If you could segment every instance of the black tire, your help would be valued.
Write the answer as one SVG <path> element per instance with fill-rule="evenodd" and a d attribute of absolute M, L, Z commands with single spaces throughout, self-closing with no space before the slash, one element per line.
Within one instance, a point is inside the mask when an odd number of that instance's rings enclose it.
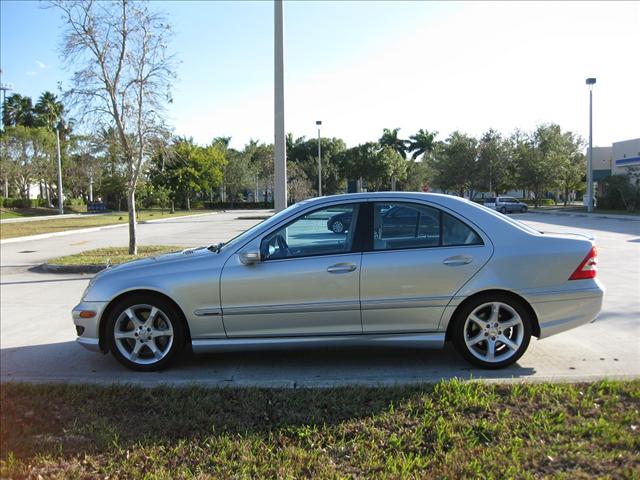
<path fill-rule="evenodd" d="M 485 369 L 500 369 L 515 363 L 524 353 L 527 349 L 531 338 L 531 324 L 532 320 L 527 310 L 521 301 L 507 294 L 493 293 L 479 296 L 464 305 L 456 312 L 451 324 L 450 337 L 458 353 L 470 363 Z M 506 306 L 498 308 L 498 329 L 503 328 L 499 326 L 515 319 L 508 309 L 512 309 L 519 317 L 521 324 L 504 330 L 505 334 L 505 341 L 511 341 L 514 345 L 518 345 L 517 349 L 509 348 L 506 343 L 500 342 L 500 336 L 493 337 L 491 331 L 479 326 L 476 322 L 469 319 L 470 315 L 479 310 L 482 316 L 483 310 L 487 304 L 501 304 Z M 494 339 L 494 346 L 496 355 L 494 362 L 481 359 L 483 347 L 488 355 L 490 337 Z M 480 338 L 475 347 L 468 346 L 466 340 L 467 336 L 471 336 L 470 341 Z M 477 328 L 477 332 L 472 331 L 473 327 Z M 490 321 L 482 319 L 482 323 Z M 503 330 L 497 330 L 502 334 Z M 505 357 L 501 361 L 500 356 Z"/>
<path fill-rule="evenodd" d="M 106 323 L 105 337 L 108 348 L 115 358 L 123 365 L 133 370 L 140 371 L 157 371 L 165 368 L 170 364 L 177 354 L 183 350 L 185 342 L 185 328 L 182 314 L 176 306 L 165 298 L 158 295 L 138 293 L 128 296 L 120 300 L 110 308 Z M 148 320 L 152 310 L 146 307 L 157 308 L 157 313 L 150 323 L 149 332 L 139 332 L 133 320 L 127 315 L 127 310 L 133 312 L 138 322 Z M 115 337 L 116 323 L 119 332 L 128 336 L 117 341 Z M 168 334 L 141 339 L 143 334 L 153 335 L 152 331 Z M 139 349 L 137 361 L 133 361 L 125 355 L 133 356 L 135 347 Z M 156 361 L 151 346 L 160 351 L 161 357 Z M 147 318 L 143 317 L 148 309 Z M 122 326 L 128 327 L 123 331 Z"/>
<path fill-rule="evenodd" d="M 505 214 L 507 213 L 507 211 L 506 207 L 501 207 L 499 210 L 500 213 Z"/>
<path fill-rule="evenodd" d="M 528 207 L 527 206 L 523 206 L 520 211 L 522 212 L 520 213 L 526 213 L 528 211 Z"/>

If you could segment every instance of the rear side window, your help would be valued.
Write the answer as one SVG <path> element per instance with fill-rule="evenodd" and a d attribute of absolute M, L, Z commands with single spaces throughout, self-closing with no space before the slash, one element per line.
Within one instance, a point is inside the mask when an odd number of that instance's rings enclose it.
<path fill-rule="evenodd" d="M 483 243 L 481 239 L 477 233 L 463 222 L 452 216 L 443 212 L 442 215 L 443 222 L 442 235 L 442 246 L 478 245 Z"/>
<path fill-rule="evenodd" d="M 484 203 L 494 203 L 496 202 L 496 198 L 494 197 L 488 197 L 484 199 Z"/>
<path fill-rule="evenodd" d="M 373 251 L 446 246 L 471 245 L 478 245 L 483 243 L 479 235 L 467 225 L 454 217 L 435 208 L 418 204 L 394 202 L 390 203 L 374 203 L 373 240 Z"/>

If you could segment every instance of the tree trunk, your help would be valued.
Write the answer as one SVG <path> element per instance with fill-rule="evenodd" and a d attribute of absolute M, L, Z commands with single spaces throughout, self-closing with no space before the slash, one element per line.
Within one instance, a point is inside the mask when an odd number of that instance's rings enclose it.
<path fill-rule="evenodd" d="M 174 214 L 175 212 L 175 206 L 173 198 L 171 201 L 171 214 Z"/>
<path fill-rule="evenodd" d="M 128 207 L 129 229 L 129 255 L 137 255 L 136 229 L 136 219 L 135 196 L 135 188 L 133 189 L 130 188 L 128 194 Z"/>
<path fill-rule="evenodd" d="M 190 197 L 189 193 L 187 193 L 186 198 L 186 203 L 187 211 L 189 211 L 191 210 L 190 203 Z"/>

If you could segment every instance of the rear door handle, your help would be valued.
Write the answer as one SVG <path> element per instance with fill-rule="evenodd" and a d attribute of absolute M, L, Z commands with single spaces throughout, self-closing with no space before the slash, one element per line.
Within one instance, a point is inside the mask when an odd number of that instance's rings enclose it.
<path fill-rule="evenodd" d="M 357 268 L 355 264 L 347 263 L 339 263 L 328 267 L 327 270 L 328 273 L 338 274 L 343 273 L 348 273 L 353 271 Z"/>
<path fill-rule="evenodd" d="M 443 262 L 443 264 L 450 266 L 458 266 L 468 264 L 472 262 L 473 258 L 469 256 L 463 255 L 458 255 L 447 258 Z"/>

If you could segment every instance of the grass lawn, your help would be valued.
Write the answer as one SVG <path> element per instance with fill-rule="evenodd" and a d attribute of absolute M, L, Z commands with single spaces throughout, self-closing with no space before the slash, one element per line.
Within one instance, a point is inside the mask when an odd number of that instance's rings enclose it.
<path fill-rule="evenodd" d="M 7 478 L 347 478 L 532 478 L 552 477 L 569 479 L 616 478 L 640 478 L 640 381 L 584 384 L 551 384 L 499 385 L 453 380 L 434 385 L 403 387 L 355 387 L 320 389 L 223 389 L 116 386 L 3 384 L 0 393 L 0 477 Z"/>
<path fill-rule="evenodd" d="M 159 245 L 148 245 L 146 246 L 138 246 L 138 255 L 128 255 L 128 247 L 111 247 L 89 250 L 78 254 L 54 258 L 47 261 L 48 264 L 59 265 L 106 265 L 108 263 L 115 265 L 140 258 L 178 251 L 186 247 Z"/>
<path fill-rule="evenodd" d="M 97 227 L 128 222 L 128 216 L 126 212 L 117 212 L 104 215 L 94 215 L 82 217 L 51 219 L 36 221 L 4 224 L 0 225 L 0 239 L 4 239 L 16 237 L 71 230 L 76 229 Z M 159 210 L 144 210 L 139 212 L 138 220 L 143 221 L 206 213 L 213 212 L 205 210 L 177 211 L 172 215 L 167 209 L 163 212 Z"/>

